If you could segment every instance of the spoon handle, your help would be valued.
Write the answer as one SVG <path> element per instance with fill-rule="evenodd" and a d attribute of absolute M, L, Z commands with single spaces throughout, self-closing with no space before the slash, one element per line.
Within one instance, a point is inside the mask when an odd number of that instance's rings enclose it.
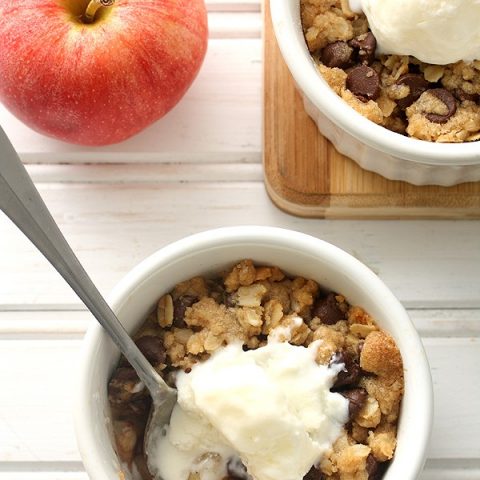
<path fill-rule="evenodd" d="M 143 355 L 125 330 L 76 257 L 47 208 L 11 143 L 0 126 L 0 208 L 32 242 L 62 276 L 80 298 L 117 345 L 135 370 L 154 398 L 162 391 L 169 388 Z"/>

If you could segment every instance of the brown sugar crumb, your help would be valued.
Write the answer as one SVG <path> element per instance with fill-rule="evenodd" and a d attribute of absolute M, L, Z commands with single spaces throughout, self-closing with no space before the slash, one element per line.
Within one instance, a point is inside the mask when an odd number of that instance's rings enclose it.
<path fill-rule="evenodd" d="M 339 351 L 343 350 L 345 338 L 342 333 L 326 325 L 320 325 L 313 333 L 312 341 L 321 340 L 320 344 L 317 351 L 317 362 L 321 364 L 328 364 L 335 353 Z"/>
<path fill-rule="evenodd" d="M 358 99 L 351 91 L 347 89 L 343 89 L 340 94 L 340 95 L 353 109 L 373 122 L 377 124 L 381 124 L 384 122 L 384 118 L 383 113 L 379 105 L 373 100 L 369 100 L 368 102 L 364 102 Z"/>
<path fill-rule="evenodd" d="M 265 266 L 257 268 L 254 265 L 252 260 L 249 259 L 243 260 L 234 267 L 226 276 L 224 281 L 226 292 L 232 292 L 236 290 L 241 286 L 248 286 L 255 282 L 263 280 L 269 280 L 273 282 L 277 282 L 283 280 L 285 277 L 284 273 L 277 267 L 265 267 Z"/>
<path fill-rule="evenodd" d="M 285 274 L 277 267 L 256 267 L 256 276 L 255 281 L 265 280 L 269 280 L 273 282 L 277 282 L 281 281 L 285 278 Z"/>
<path fill-rule="evenodd" d="M 320 464 L 306 475 L 305 480 L 356 480 L 381 479 L 381 473 L 395 452 L 398 415 L 404 387 L 401 355 L 392 337 L 378 328 L 374 319 L 359 306 L 351 306 L 341 292 L 325 292 L 315 281 L 301 277 L 288 277 L 276 266 L 258 266 L 247 259 L 239 262 L 223 275 L 215 278 L 195 277 L 178 284 L 169 292 L 162 296 L 134 337 L 136 342 L 168 384 L 174 385 L 176 372 L 180 370 L 188 372 L 196 363 L 204 361 L 218 349 L 233 342 L 242 342 L 244 350 L 260 348 L 270 341 L 286 342 L 306 347 L 316 341 L 316 362 L 323 365 L 342 365 L 331 390 L 341 394 L 349 403 L 349 419 L 340 436 L 321 460 Z M 112 411 L 117 452 L 122 460 L 139 471 L 143 480 L 152 480 L 143 460 L 143 439 L 150 406 L 150 397 L 132 368 L 122 359 L 109 382 L 109 399 Z M 189 480 L 200 478 L 197 472 L 190 472 Z"/>
<path fill-rule="evenodd" d="M 291 309 L 291 280 L 287 279 L 280 282 L 260 282 L 266 288 L 266 292 L 264 296 L 262 301 L 266 303 L 271 300 L 275 300 L 277 302 L 281 304 L 284 313 L 290 313 Z"/>
<path fill-rule="evenodd" d="M 363 377 L 360 382 L 361 386 L 365 388 L 369 394 L 375 398 L 378 402 L 382 413 L 388 421 L 393 422 L 398 418 L 400 402 L 403 395 L 403 378 L 393 379 L 386 377 Z"/>
<path fill-rule="evenodd" d="M 461 142 L 473 140 L 474 135 L 480 132 L 480 106 L 470 101 L 464 102 L 458 106 L 454 115 L 447 119 L 446 123 L 431 122 L 424 113 L 434 113 L 438 115 L 443 115 L 447 110 L 446 106 L 437 99 L 431 97 L 428 91 L 421 96 L 419 100 L 410 106 L 406 111 L 408 122 L 407 133 L 417 138 L 430 141 L 444 142 Z"/>
<path fill-rule="evenodd" d="M 224 282 L 227 292 L 232 292 L 237 289 L 241 286 L 246 286 L 250 285 L 255 281 L 256 277 L 256 269 L 251 260 L 244 260 L 236 265 L 232 270 L 226 277 Z"/>
<path fill-rule="evenodd" d="M 258 307 L 261 305 L 262 299 L 266 292 L 267 292 L 267 288 L 263 285 L 259 283 L 256 283 L 249 286 L 243 286 L 238 288 L 236 294 L 233 298 L 237 306 L 246 307 Z"/>
<path fill-rule="evenodd" d="M 301 316 L 307 315 L 310 307 L 312 306 L 317 295 L 319 287 L 317 283 L 312 280 L 306 280 L 300 277 L 296 277 L 292 283 L 291 306 L 294 312 Z"/>
<path fill-rule="evenodd" d="M 373 373 L 381 377 L 385 377 L 395 379 L 401 376 L 403 371 L 402 359 L 399 351 L 392 337 L 383 331 L 376 331 L 369 334 L 366 338 L 360 356 L 360 367 L 367 372 Z"/>
<path fill-rule="evenodd" d="M 309 49 L 312 51 L 322 48 L 329 44 L 339 40 L 350 40 L 353 36 L 353 28 L 350 22 L 344 17 L 342 13 L 333 10 L 318 14 L 314 18 L 309 27 L 307 27 L 305 35 Z"/>
<path fill-rule="evenodd" d="M 354 421 L 360 426 L 366 428 L 372 428 L 377 427 L 381 420 L 381 412 L 379 404 L 377 400 L 373 396 L 368 396 L 366 401 L 363 407 L 357 415 Z"/>
<path fill-rule="evenodd" d="M 287 341 L 292 344 L 297 345 L 304 345 L 311 333 L 311 331 L 301 318 L 294 314 L 290 314 L 282 317 L 282 318 L 276 327 L 269 330 L 268 333 L 268 339 L 274 338 L 277 341 L 283 342 Z"/>
<path fill-rule="evenodd" d="M 301 18 L 305 40 L 320 73 L 335 93 L 360 114 L 373 122 L 397 133 L 432 142 L 454 143 L 480 141 L 480 59 L 469 62 L 462 61 L 448 65 L 437 65 L 424 63 L 413 57 L 402 55 L 375 55 L 376 41 L 364 14 L 351 11 L 347 0 L 301 0 Z M 441 96 L 447 103 L 438 100 L 439 90 Z"/>
<path fill-rule="evenodd" d="M 191 279 L 180 283 L 176 285 L 171 294 L 173 300 L 177 300 L 179 298 L 183 296 L 193 296 L 199 298 L 203 297 L 208 296 L 209 292 L 206 280 L 202 277 L 195 277 Z"/>
<path fill-rule="evenodd" d="M 368 480 L 368 475 L 366 471 L 366 462 L 371 450 L 368 446 L 361 444 L 354 444 L 342 450 L 334 456 L 338 470 L 341 473 L 339 478 L 347 478 L 345 474 L 348 474 L 350 478 L 361 479 Z"/>
<path fill-rule="evenodd" d="M 220 347 L 232 342 L 240 340 L 243 344 L 247 339 L 246 329 L 242 326 L 238 320 L 235 310 L 218 304 L 211 298 L 204 298 L 187 309 L 185 315 L 185 322 L 190 327 L 200 327 L 201 330 L 193 334 L 190 338 L 187 344 L 187 352 L 196 355 L 203 352 L 212 353 Z"/>
<path fill-rule="evenodd" d="M 351 434 L 352 438 L 358 443 L 366 444 L 367 443 L 369 431 L 368 428 L 362 427 L 355 422 L 352 425 Z"/>
<path fill-rule="evenodd" d="M 369 475 L 367 471 L 367 459 L 371 452 L 371 448 L 361 443 L 355 443 L 352 437 L 345 434 L 335 442 L 332 450 L 323 458 L 320 464 L 320 469 L 326 478 L 362 480 L 368 480 Z"/>
<path fill-rule="evenodd" d="M 369 431 L 368 436 L 368 444 L 370 447 L 375 458 L 380 462 L 384 462 L 392 458 L 396 447 L 396 429 L 388 423 L 387 428 L 379 427 L 373 431 Z"/>
<path fill-rule="evenodd" d="M 339 95 L 341 95 L 341 93 L 346 87 L 346 83 L 347 75 L 345 71 L 339 68 L 328 68 L 321 64 L 318 65 L 318 69 L 331 88 Z"/>

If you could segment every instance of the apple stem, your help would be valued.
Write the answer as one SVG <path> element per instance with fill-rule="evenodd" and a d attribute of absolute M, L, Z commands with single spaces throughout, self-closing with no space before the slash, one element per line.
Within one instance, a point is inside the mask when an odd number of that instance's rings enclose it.
<path fill-rule="evenodd" d="M 110 6 L 114 4 L 115 0 L 90 0 L 86 9 L 85 13 L 82 20 L 86 23 L 92 23 L 98 10 L 102 7 L 106 7 Z"/>

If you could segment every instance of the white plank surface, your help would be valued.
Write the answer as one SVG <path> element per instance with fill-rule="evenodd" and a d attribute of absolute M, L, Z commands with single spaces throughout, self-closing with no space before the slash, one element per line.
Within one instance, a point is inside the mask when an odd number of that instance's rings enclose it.
<path fill-rule="evenodd" d="M 420 480 L 475 480 L 480 479 L 480 462 L 478 461 L 471 462 L 467 461 L 453 462 L 433 462 L 427 461 L 425 470 L 420 477 Z"/>
<path fill-rule="evenodd" d="M 221 226 L 253 223 L 279 226 L 300 230 L 330 242 L 348 251 L 372 268 L 408 307 L 456 308 L 480 308 L 480 223 L 469 221 L 448 222 L 440 221 L 423 222 L 419 221 L 324 221 L 300 219 L 283 213 L 273 206 L 260 182 L 226 183 L 194 182 L 190 183 L 126 184 L 38 184 L 42 195 L 72 246 L 105 295 L 122 276 L 138 262 L 165 244 L 194 232 Z M 67 305 L 79 303 L 74 295 L 44 259 L 4 216 L 0 216 L 0 250 L 2 254 L 0 258 L 0 305 Z"/>
<path fill-rule="evenodd" d="M 8 470 L 4 472 L 0 471 L 0 480 L 88 480 L 88 477 L 86 473 L 81 471 L 68 471 L 67 467 L 60 465 L 61 469 L 57 469 L 50 472 L 47 465 L 47 470 L 39 471 L 41 468 L 46 466 L 36 463 L 38 464 L 30 465 L 31 471 L 26 470 L 20 471 L 15 471 L 14 469 L 18 465 L 13 465 L 7 466 Z"/>
<path fill-rule="evenodd" d="M 115 164 L 117 165 L 95 163 L 87 165 L 83 164 L 64 165 L 56 164 L 33 164 L 27 165 L 27 169 L 35 182 L 39 184 L 43 183 L 76 184 L 137 184 L 179 183 L 206 182 L 227 182 L 231 183 L 233 179 L 237 182 L 263 182 L 263 176 L 262 166 L 258 163 L 216 163 L 205 162 L 201 163 L 161 163 L 157 164 L 143 163 Z"/>
<path fill-rule="evenodd" d="M 257 0 L 208 0 L 206 3 L 209 11 L 226 11 L 230 12 L 235 11 L 242 12 L 246 11 L 253 12 L 260 12 L 260 5 L 261 1 Z"/>

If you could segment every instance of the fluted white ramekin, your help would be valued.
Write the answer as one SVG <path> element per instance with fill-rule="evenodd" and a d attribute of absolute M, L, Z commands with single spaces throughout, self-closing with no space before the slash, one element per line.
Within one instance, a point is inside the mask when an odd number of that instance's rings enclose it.
<path fill-rule="evenodd" d="M 418 185 L 434 184 L 448 186 L 468 181 L 480 181 L 480 142 L 461 143 L 457 144 L 434 143 L 407 137 L 393 132 L 370 121 L 355 111 L 332 90 L 317 70 L 306 45 L 302 30 L 300 15 L 300 0 L 270 0 L 271 15 L 277 40 L 284 59 L 303 97 L 306 111 L 313 119 L 322 135 L 329 139 L 338 151 L 353 159 L 362 167 L 391 179 L 402 180 Z"/>

